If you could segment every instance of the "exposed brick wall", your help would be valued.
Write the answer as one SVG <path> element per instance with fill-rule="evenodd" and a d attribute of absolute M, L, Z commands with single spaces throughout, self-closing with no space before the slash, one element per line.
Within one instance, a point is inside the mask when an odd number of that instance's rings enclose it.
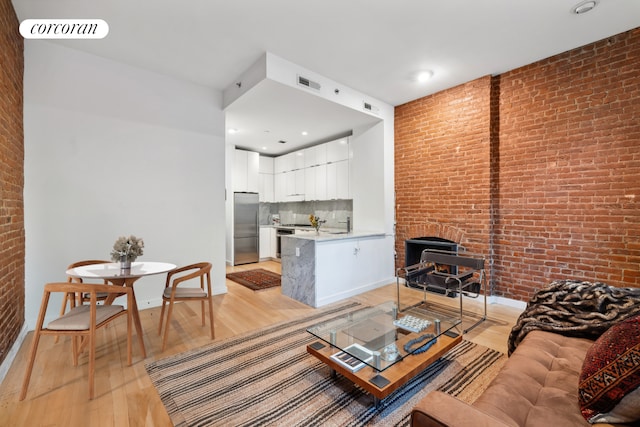
<path fill-rule="evenodd" d="M 499 210 L 495 273 L 498 294 L 513 298 L 526 298 L 553 279 L 574 278 L 604 282 L 611 285 L 640 287 L 640 30 L 636 29 L 544 60 L 500 76 L 499 183 Z"/>
<path fill-rule="evenodd" d="M 603 282 L 616 286 L 640 287 L 640 28 L 547 59 L 493 78 L 488 77 L 396 107 L 396 138 L 397 248 L 402 266 L 404 239 L 418 235 L 443 233 L 454 226 L 461 243 L 473 251 L 483 253 L 492 260 L 492 294 L 526 301 L 538 289 L 554 279 L 573 278 Z M 436 233 L 421 233 L 419 223 Z M 452 155 L 460 146 L 468 155 Z M 428 183 L 437 188 L 425 189 Z"/>
<path fill-rule="evenodd" d="M 409 238 L 425 236 L 443 237 L 460 243 L 472 252 L 488 253 L 490 240 L 490 121 L 491 77 L 487 77 L 396 107 L 395 112 L 395 170 L 397 234 L 396 249 L 398 256 L 398 266 L 404 265 L 404 241 Z"/>
<path fill-rule="evenodd" d="M 24 168 L 23 119 L 23 40 L 19 33 L 19 23 L 10 0 L 0 0 L 0 190 L 0 364 L 5 358 L 7 353 L 19 335 L 24 319 L 24 303 L 25 277 L 24 273 L 25 247 L 23 200 Z"/>

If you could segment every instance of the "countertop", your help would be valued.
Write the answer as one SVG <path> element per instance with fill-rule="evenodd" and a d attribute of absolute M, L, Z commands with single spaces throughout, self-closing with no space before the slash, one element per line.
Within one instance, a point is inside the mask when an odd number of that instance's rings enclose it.
<path fill-rule="evenodd" d="M 323 230 L 321 229 L 319 234 L 316 234 L 315 230 L 301 230 L 297 229 L 295 234 L 280 236 L 284 238 L 293 238 L 318 241 L 316 242 L 366 238 L 371 237 L 385 237 L 385 232 L 360 231 L 354 231 L 347 233 L 342 229 L 331 229 Z"/>

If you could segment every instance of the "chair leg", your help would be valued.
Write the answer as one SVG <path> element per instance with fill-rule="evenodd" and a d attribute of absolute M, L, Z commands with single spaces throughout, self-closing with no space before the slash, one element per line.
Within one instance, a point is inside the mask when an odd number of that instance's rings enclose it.
<path fill-rule="evenodd" d="M 205 326 L 205 305 L 204 300 L 201 300 L 201 326 Z"/>
<path fill-rule="evenodd" d="M 214 339 L 214 325 L 213 306 L 212 297 L 210 294 L 208 299 L 209 305 L 209 313 L 210 321 L 211 335 L 211 339 Z"/>
<path fill-rule="evenodd" d="M 165 326 L 165 330 L 163 339 L 162 350 L 163 351 L 165 350 L 166 344 L 168 338 L 168 334 L 170 326 L 170 320 L 174 303 L 173 299 L 172 298 L 169 303 L 169 306 L 167 314 L 167 318 Z"/>
<path fill-rule="evenodd" d="M 166 301 L 163 299 L 161 310 L 160 320 L 159 325 L 158 331 L 158 335 L 161 335 L 162 331 L 164 317 Z"/>
<path fill-rule="evenodd" d="M 94 380 L 95 372 L 95 357 L 96 353 L 95 332 L 94 328 L 89 336 L 89 347 L 90 345 L 89 354 L 89 373 L 88 371 L 89 379 L 89 398 L 93 401 L 95 394 L 95 384 Z"/>
<path fill-rule="evenodd" d="M 77 341 L 81 338 L 77 336 L 73 336 L 72 339 L 72 348 L 73 366 L 76 367 L 78 366 L 78 358 L 80 351 L 80 347 Z"/>
<path fill-rule="evenodd" d="M 26 396 L 26 395 L 30 380 L 39 342 L 40 336 L 40 332 L 41 331 L 37 330 L 34 332 L 34 336 L 30 352 L 29 359 L 19 399 L 21 402 Z"/>

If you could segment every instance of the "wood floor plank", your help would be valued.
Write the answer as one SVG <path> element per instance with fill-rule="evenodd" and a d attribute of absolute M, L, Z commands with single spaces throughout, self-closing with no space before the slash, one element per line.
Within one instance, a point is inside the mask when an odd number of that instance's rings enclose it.
<path fill-rule="evenodd" d="M 60 343 L 54 343 L 53 337 L 42 337 L 41 342 L 26 400 L 19 402 L 18 398 L 33 333 L 29 333 L 0 388 L 0 426 L 87 426 L 89 421 L 92 426 L 163 426 L 172 425 L 165 409 L 145 370 L 144 363 L 211 343 L 208 326 L 201 327 L 199 303 L 180 303 L 175 306 L 166 350 L 161 352 L 162 340 L 157 333 L 160 311 L 159 307 L 140 311 L 148 357 L 142 360 L 139 347 L 134 342 L 132 367 L 126 364 L 126 319 L 122 318 L 98 332 L 96 364 L 96 398 L 92 401 L 88 399 L 87 358 L 84 354 L 80 359 L 78 367 L 73 367 L 71 361 L 71 344 L 68 337 L 61 337 Z M 255 292 L 227 279 L 228 294 L 214 296 L 214 319 L 216 340 L 220 340 L 286 320 L 311 314 L 315 309 L 281 295 L 279 287 Z M 507 337 L 521 310 L 496 304 L 488 306 L 489 319 L 464 336 L 467 340 L 507 353 Z M 365 304 L 372 305 L 395 299 L 397 287 L 394 283 L 351 299 Z M 255 265 L 229 267 L 228 272 L 245 270 L 258 267 L 280 273 L 280 264 L 276 262 L 266 262 Z M 455 308 L 458 300 L 437 295 L 429 296 L 434 302 Z M 481 310 L 480 301 L 465 299 L 465 310 Z"/>

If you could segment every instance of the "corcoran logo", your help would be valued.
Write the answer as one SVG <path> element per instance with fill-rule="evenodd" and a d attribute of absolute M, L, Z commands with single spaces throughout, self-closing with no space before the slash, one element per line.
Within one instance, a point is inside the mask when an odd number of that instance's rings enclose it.
<path fill-rule="evenodd" d="M 21 22 L 19 29 L 22 36 L 26 39 L 101 39 L 107 36 L 109 29 L 108 23 L 101 19 L 28 19 Z"/>

